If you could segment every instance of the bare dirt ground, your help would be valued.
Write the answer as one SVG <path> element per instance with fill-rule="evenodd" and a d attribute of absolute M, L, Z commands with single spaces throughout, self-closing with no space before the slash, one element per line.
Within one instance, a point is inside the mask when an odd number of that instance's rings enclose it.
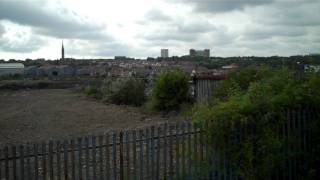
<path fill-rule="evenodd" d="M 99 134 L 115 130 L 139 128 L 145 126 L 155 125 L 160 123 L 178 121 L 184 119 L 181 117 L 175 117 L 165 118 L 158 114 L 152 114 L 146 113 L 140 108 L 126 106 L 108 105 L 93 99 L 69 89 L 43 89 L 40 90 L 0 91 L 0 146 L 30 142 L 39 142 L 60 139 L 67 139 L 86 135 Z"/>

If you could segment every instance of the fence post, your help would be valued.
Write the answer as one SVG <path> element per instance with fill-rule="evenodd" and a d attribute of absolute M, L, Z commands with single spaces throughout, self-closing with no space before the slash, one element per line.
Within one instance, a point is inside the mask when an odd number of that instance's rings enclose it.
<path fill-rule="evenodd" d="M 181 150 L 182 148 L 181 157 L 181 167 L 182 173 L 181 171 L 181 176 L 183 179 L 186 178 L 185 171 L 186 170 L 185 167 L 186 169 L 185 164 L 185 148 L 186 150 L 185 141 L 185 135 L 186 137 L 185 128 L 185 123 L 184 121 L 181 125 L 182 132 L 181 143 Z"/>
<path fill-rule="evenodd" d="M 113 155 L 113 178 L 116 180 L 117 178 L 117 156 L 116 158 L 117 154 L 117 147 L 116 149 L 117 145 L 117 140 L 116 142 L 117 135 L 114 131 L 113 133 L 112 139 Z"/>
<path fill-rule="evenodd" d="M 57 179 L 60 180 L 61 180 L 61 164 L 60 149 L 60 143 L 58 140 L 56 143 L 57 158 Z"/>
<path fill-rule="evenodd" d="M 301 137 L 295 135 L 298 135 L 295 133 L 297 133 L 296 129 L 297 113 L 298 109 L 296 108 L 293 110 L 291 110 L 291 115 L 292 127 L 293 133 L 294 131 L 293 137 L 296 138 L 298 143 L 293 143 L 292 149 L 293 151 L 293 158 L 292 162 L 293 166 L 292 170 L 293 174 L 292 175 L 294 180 L 296 176 L 297 178 L 297 150 L 298 150 L 297 146 L 299 142 L 299 138 Z"/>
<path fill-rule="evenodd" d="M 103 168 L 103 158 L 104 160 L 103 155 L 103 136 L 100 135 L 98 138 L 99 146 L 98 144 L 99 148 L 99 161 L 100 167 L 99 165 L 100 178 L 101 180 L 104 179 Z"/>
<path fill-rule="evenodd" d="M 78 138 L 78 146 L 77 144 L 78 150 L 78 164 L 79 162 L 78 167 L 78 179 L 81 180 L 83 179 L 82 172 L 82 138 Z"/>
<path fill-rule="evenodd" d="M 27 160 L 27 170 L 26 179 L 31 179 L 31 157 L 30 148 L 30 144 L 27 144 L 26 149 L 26 153 L 28 157 Z"/>
<path fill-rule="evenodd" d="M 137 157 L 136 146 L 136 130 L 134 130 L 132 134 L 133 138 L 132 136 L 133 145 L 132 143 L 133 151 L 133 168 L 134 166 L 133 173 L 133 179 L 136 180 L 137 180 L 137 168 L 138 166 L 136 158 Z"/>
<path fill-rule="evenodd" d="M 211 168 L 211 164 L 210 160 L 211 160 L 209 149 L 209 139 L 207 134 L 205 134 L 205 133 L 209 127 L 208 122 L 207 120 L 205 123 L 205 125 L 203 129 L 204 133 L 203 131 L 204 135 L 205 151 L 206 164 L 205 168 L 206 172 L 206 179 L 210 179 L 210 171 L 212 167 Z"/>
<path fill-rule="evenodd" d="M 150 136 L 149 129 L 147 128 L 145 129 L 146 135 L 145 133 L 146 153 L 146 166 L 145 164 L 146 172 L 146 178 L 149 179 L 150 177 Z"/>
<path fill-rule="evenodd" d="M 197 135 L 197 129 L 194 125 L 193 129 L 194 141 L 194 153 L 193 151 L 194 155 L 193 153 L 194 159 L 194 163 L 193 161 L 194 167 L 194 179 L 198 179 L 197 172 L 198 174 L 197 169 L 198 169 L 197 164 L 198 166 L 197 162 L 198 164 L 197 158 L 198 160 L 197 147 L 198 145 L 197 140 L 198 142 Z"/>
<path fill-rule="evenodd" d="M 191 160 L 192 152 L 191 137 L 191 125 L 189 122 L 187 125 L 188 130 L 187 128 L 188 140 L 187 139 L 188 143 L 187 141 L 188 149 L 188 176 L 191 177 L 192 177 L 192 171 L 191 162 L 192 164 Z"/>
<path fill-rule="evenodd" d="M 130 148 L 129 135 L 129 131 L 126 131 L 125 135 L 126 147 L 126 169 L 127 167 L 126 175 L 126 179 L 129 180 L 130 178 L 130 171 L 131 173 L 130 168 Z"/>
<path fill-rule="evenodd" d="M 85 137 L 85 163 L 86 171 L 85 169 L 86 175 L 86 179 L 90 179 L 90 175 L 89 168 L 90 167 L 89 160 L 89 138 L 87 137 Z"/>
<path fill-rule="evenodd" d="M 288 166 L 289 173 L 288 176 L 289 180 L 293 179 L 292 178 L 291 176 L 292 172 L 291 174 L 292 170 L 291 172 L 292 168 L 292 163 L 291 150 L 292 146 L 290 142 L 291 130 L 291 122 L 290 122 L 292 118 L 291 117 L 290 110 L 288 110 L 287 113 L 287 132 L 288 144 L 287 151 L 288 149 L 287 153 L 289 158 L 288 159 L 289 168 Z"/>
<path fill-rule="evenodd" d="M 38 173 L 38 145 L 36 144 L 34 144 L 34 167 L 35 175 L 35 179 L 38 179 L 39 174 Z"/>
<path fill-rule="evenodd" d="M 66 141 L 64 141 L 63 144 L 64 161 L 64 175 L 65 179 L 68 179 L 68 142 Z"/>
<path fill-rule="evenodd" d="M 92 167 L 93 175 L 93 179 L 97 179 L 96 168 L 96 136 L 92 136 Z"/>
<path fill-rule="evenodd" d="M 5 178 L 6 180 L 9 179 L 10 176 L 9 171 L 9 154 L 8 150 L 9 152 L 7 145 L 4 149 L 5 164 Z"/>
<path fill-rule="evenodd" d="M 172 180 L 173 178 L 174 173 L 173 170 L 174 166 L 173 168 L 173 146 L 172 148 L 173 144 L 172 130 L 172 126 L 170 124 L 169 126 L 169 179 Z"/>
<path fill-rule="evenodd" d="M 51 141 L 49 141 L 49 174 L 50 180 L 53 180 L 54 176 L 53 175 L 54 172 L 53 171 L 54 167 L 53 169 L 53 142 Z"/>
<path fill-rule="evenodd" d="M 151 129 L 151 138 L 150 136 L 151 140 L 151 179 L 153 180 L 154 178 L 154 166 L 155 168 L 154 161 L 154 126 L 152 126 Z"/>
<path fill-rule="evenodd" d="M 16 146 L 12 146 L 12 154 L 13 168 L 13 179 L 16 180 L 17 178 L 17 173 L 16 158 Z"/>
<path fill-rule="evenodd" d="M 157 158 L 156 162 L 157 160 L 156 175 L 156 180 L 159 180 L 160 178 L 160 160 L 161 144 L 161 127 L 159 126 L 157 130 Z"/>
<path fill-rule="evenodd" d="M 163 154 L 163 158 L 164 172 L 163 171 L 164 179 L 166 180 L 167 178 L 167 146 L 168 148 L 167 143 L 167 125 L 168 127 L 167 123 L 165 123 L 163 133 L 164 139 Z"/>
<path fill-rule="evenodd" d="M 0 160 L 0 179 L 2 179 L 2 166 L 3 168 L 2 164 L 2 160 Z M 0 159 L 2 159 L 2 153 L 3 155 L 2 150 L 0 147 Z"/>
<path fill-rule="evenodd" d="M 47 168 L 46 153 L 46 143 L 42 143 L 42 166 L 43 174 L 42 172 L 43 178 L 45 180 L 47 179 Z"/>
<path fill-rule="evenodd" d="M 74 180 L 76 179 L 75 174 L 75 143 L 73 138 L 71 141 L 71 179 Z"/>
<path fill-rule="evenodd" d="M 203 128 L 201 125 L 200 129 L 200 133 L 199 137 L 200 136 L 199 140 L 200 146 L 200 174 L 199 172 L 200 176 L 200 179 L 204 179 L 204 174 L 203 170 L 204 168 L 203 162 L 204 164 L 204 159 L 203 155 L 204 151 L 204 146 L 203 142 L 204 144 L 203 133 Z"/>
<path fill-rule="evenodd" d="M 179 128 L 179 124 L 178 122 L 175 126 L 175 134 L 176 144 L 175 142 L 176 151 L 175 155 L 176 157 L 176 165 L 175 163 L 176 169 L 175 167 L 176 171 L 175 173 L 176 175 L 176 179 L 180 179 L 180 161 L 179 163 L 180 159 L 180 149 L 179 134 L 180 128 L 179 130 L 180 126 Z"/>
<path fill-rule="evenodd" d="M 124 172 L 123 167 L 124 169 L 123 164 L 123 132 L 121 131 L 119 135 L 120 140 L 119 141 L 120 145 L 119 150 L 120 148 L 119 152 L 120 150 L 119 156 L 120 154 L 119 160 L 120 158 L 120 180 L 123 180 L 124 178 Z"/>
<path fill-rule="evenodd" d="M 144 168 L 143 163 L 143 131 L 141 130 L 139 130 L 140 144 L 139 143 L 140 147 L 140 170 L 139 168 L 140 172 L 140 176 L 139 174 L 140 180 L 143 180 L 143 166 Z"/>
<path fill-rule="evenodd" d="M 20 154 L 19 152 L 20 156 L 20 174 L 19 178 L 23 180 L 24 178 L 25 180 L 24 173 L 24 150 L 23 145 L 20 145 L 19 148 Z M 0 165 L 0 172 L 1 170 L 1 163 Z M 0 173 L 0 180 L 1 178 L 1 171 Z M 1 158 L 1 154 L 0 152 L 0 156 Z"/>
<path fill-rule="evenodd" d="M 106 160 L 106 179 L 111 179 L 110 172 L 110 150 L 109 152 L 110 144 L 110 138 L 109 134 L 106 134 L 106 141 L 105 139 L 106 147 L 105 151 L 106 153 L 106 158 L 105 156 Z"/>

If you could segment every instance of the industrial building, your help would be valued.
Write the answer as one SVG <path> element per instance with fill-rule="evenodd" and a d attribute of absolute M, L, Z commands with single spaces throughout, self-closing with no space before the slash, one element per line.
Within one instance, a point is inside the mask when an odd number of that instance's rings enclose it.
<path fill-rule="evenodd" d="M 189 54 L 191 57 L 210 57 L 210 50 L 208 49 L 200 50 L 190 49 Z"/>
<path fill-rule="evenodd" d="M 0 76 L 5 75 L 12 75 L 21 74 L 21 76 L 24 72 L 24 65 L 21 63 L 0 63 Z"/>

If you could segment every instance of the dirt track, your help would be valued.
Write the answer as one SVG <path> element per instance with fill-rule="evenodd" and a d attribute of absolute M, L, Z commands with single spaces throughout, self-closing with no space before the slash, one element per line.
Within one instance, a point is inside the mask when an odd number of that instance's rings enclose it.
<path fill-rule="evenodd" d="M 0 92 L 0 146 L 11 144 L 17 144 L 29 142 L 35 142 L 46 141 L 52 139 L 63 139 L 94 134 L 98 134 L 114 130 L 143 127 L 153 124 L 158 124 L 167 121 L 176 121 L 181 118 L 176 117 L 172 118 L 163 118 L 159 115 L 154 115 L 143 113 L 141 109 L 133 107 L 112 105 L 107 105 L 68 89 L 43 89 L 41 90 L 1 91 Z"/>

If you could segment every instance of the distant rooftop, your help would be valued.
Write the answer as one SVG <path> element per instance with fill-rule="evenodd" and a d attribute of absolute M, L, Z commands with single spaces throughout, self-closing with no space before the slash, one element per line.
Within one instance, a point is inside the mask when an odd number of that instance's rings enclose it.
<path fill-rule="evenodd" d="M 0 68 L 24 68 L 24 65 L 21 63 L 0 63 Z"/>

